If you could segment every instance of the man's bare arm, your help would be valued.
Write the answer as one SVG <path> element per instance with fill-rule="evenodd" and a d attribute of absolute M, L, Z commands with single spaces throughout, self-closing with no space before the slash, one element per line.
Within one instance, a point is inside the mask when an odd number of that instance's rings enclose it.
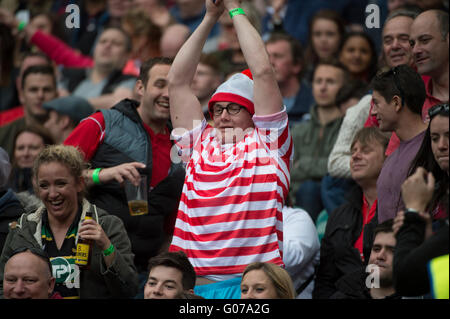
<path fill-rule="evenodd" d="M 235 15 L 232 19 L 234 27 L 237 33 L 241 49 L 244 55 L 246 61 L 252 73 L 254 82 L 254 93 L 255 115 L 267 115 L 276 113 L 281 111 L 282 103 L 282 97 L 276 80 L 275 75 L 262 39 L 258 32 L 251 24 L 245 15 Z M 240 7 L 240 0 L 224 0 L 225 8 L 229 11 Z"/>
<path fill-rule="evenodd" d="M 200 24 L 184 44 L 176 56 L 171 68 L 168 76 L 169 84 L 170 110 L 172 123 L 175 128 L 183 128 L 189 130 L 193 129 L 193 122 L 204 119 L 200 103 L 191 89 L 191 83 L 195 74 L 197 66 L 199 62 L 203 47 L 206 41 L 208 36 L 224 9 L 223 4 L 223 0 L 216 0 L 214 4 L 212 0 L 205 0 L 207 10 L 204 18 Z"/>

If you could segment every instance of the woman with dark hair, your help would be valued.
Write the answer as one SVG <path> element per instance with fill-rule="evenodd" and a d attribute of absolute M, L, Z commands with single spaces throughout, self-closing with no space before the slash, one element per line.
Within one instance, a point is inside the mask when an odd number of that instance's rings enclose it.
<path fill-rule="evenodd" d="M 306 78 L 310 81 L 312 80 L 313 71 L 318 62 L 323 61 L 328 61 L 337 58 L 340 47 L 345 34 L 345 24 L 343 19 L 339 13 L 333 10 L 324 9 L 315 14 L 310 21 L 309 28 L 309 38 L 307 47 L 305 53 Z"/>
<path fill-rule="evenodd" d="M 444 199 L 448 196 L 449 184 L 449 148 L 448 144 L 449 122 L 449 103 L 434 105 L 429 111 L 430 121 L 421 146 L 416 156 L 412 162 L 409 171 L 408 176 L 410 176 L 416 171 L 418 167 L 423 167 L 427 172 L 432 173 L 435 180 L 435 187 L 432 198 L 425 209 L 435 219 L 440 219 L 444 218 L 446 214 L 443 205 Z"/>
<path fill-rule="evenodd" d="M 395 289 L 399 293 L 405 296 L 414 296 L 430 294 L 435 298 L 448 299 L 449 288 L 448 275 L 449 235 L 448 212 L 449 180 L 449 103 L 434 105 L 428 112 L 430 119 L 429 125 L 420 148 L 410 168 L 410 175 L 402 186 L 402 195 L 407 210 L 398 212 L 395 218 L 393 227 L 397 242 L 394 255 L 394 265 L 393 269 Z"/>
<path fill-rule="evenodd" d="M 38 126 L 28 126 L 16 133 L 14 140 L 14 150 L 12 160 L 12 169 L 9 180 L 9 186 L 15 193 L 26 191 L 33 195 L 32 175 L 31 173 L 34 161 L 41 150 L 45 149 L 45 146 L 54 144 L 52 137 L 45 129 Z"/>
<path fill-rule="evenodd" d="M 345 65 L 354 78 L 369 83 L 377 71 L 378 58 L 375 44 L 368 34 L 357 31 L 355 32 L 351 32 L 346 34 L 341 44 L 339 52 L 339 61 L 344 65 Z"/>

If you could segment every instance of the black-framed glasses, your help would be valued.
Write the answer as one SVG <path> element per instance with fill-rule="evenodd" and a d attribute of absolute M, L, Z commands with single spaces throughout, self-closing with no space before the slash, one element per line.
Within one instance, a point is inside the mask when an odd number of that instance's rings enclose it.
<path fill-rule="evenodd" d="M 225 107 L 223 107 L 219 105 L 214 105 L 212 110 L 215 117 L 216 116 L 221 116 L 221 113 L 222 115 L 224 109 L 226 109 L 228 114 L 231 115 L 236 115 L 240 112 L 243 107 L 239 105 L 234 103 L 230 103 Z"/>
<path fill-rule="evenodd" d="M 399 73 L 399 69 L 397 66 L 389 69 L 384 69 L 380 71 L 377 75 L 377 77 L 381 78 L 389 76 L 392 74 L 393 76 L 393 81 L 396 88 L 399 91 L 401 100 L 401 106 L 404 106 L 404 96 L 405 96 L 404 92 L 401 87 L 400 88 L 398 77 Z"/>
<path fill-rule="evenodd" d="M 445 104 L 438 104 L 431 107 L 428 111 L 428 113 L 430 120 L 435 116 L 441 112 L 449 114 L 449 104 L 447 103 L 443 103 Z"/>

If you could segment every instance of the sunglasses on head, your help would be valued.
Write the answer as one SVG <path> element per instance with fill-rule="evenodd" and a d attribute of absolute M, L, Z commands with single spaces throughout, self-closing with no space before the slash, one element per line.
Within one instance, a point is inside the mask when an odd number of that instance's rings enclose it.
<path fill-rule="evenodd" d="M 435 116 L 440 113 L 449 113 L 449 104 L 447 103 L 443 104 L 439 104 L 435 105 L 428 110 L 428 114 L 430 119 L 431 119 Z"/>
<path fill-rule="evenodd" d="M 384 69 L 377 73 L 377 77 L 382 78 L 387 77 L 391 75 L 393 75 L 393 81 L 395 86 L 400 93 L 401 102 L 401 106 L 404 106 L 404 92 L 401 88 L 399 84 L 398 76 L 399 74 L 399 69 L 397 66 L 389 69 Z"/>

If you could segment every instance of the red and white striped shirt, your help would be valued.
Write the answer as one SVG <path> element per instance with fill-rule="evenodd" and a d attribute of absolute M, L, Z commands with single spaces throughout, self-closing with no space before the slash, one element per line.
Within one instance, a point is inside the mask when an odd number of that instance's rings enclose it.
<path fill-rule="evenodd" d="M 198 276 L 221 276 L 241 274 L 248 264 L 255 261 L 268 262 L 282 265 L 282 209 L 285 199 L 288 194 L 293 148 L 292 140 L 288 127 L 288 119 L 285 109 L 281 112 L 268 116 L 254 116 L 255 129 L 251 129 L 242 140 L 235 144 L 223 144 L 216 136 L 216 131 L 204 121 L 191 131 L 181 136 L 172 135 L 177 141 L 180 153 L 190 156 L 186 168 L 186 175 L 170 251 L 182 250 L 186 253 Z"/>

